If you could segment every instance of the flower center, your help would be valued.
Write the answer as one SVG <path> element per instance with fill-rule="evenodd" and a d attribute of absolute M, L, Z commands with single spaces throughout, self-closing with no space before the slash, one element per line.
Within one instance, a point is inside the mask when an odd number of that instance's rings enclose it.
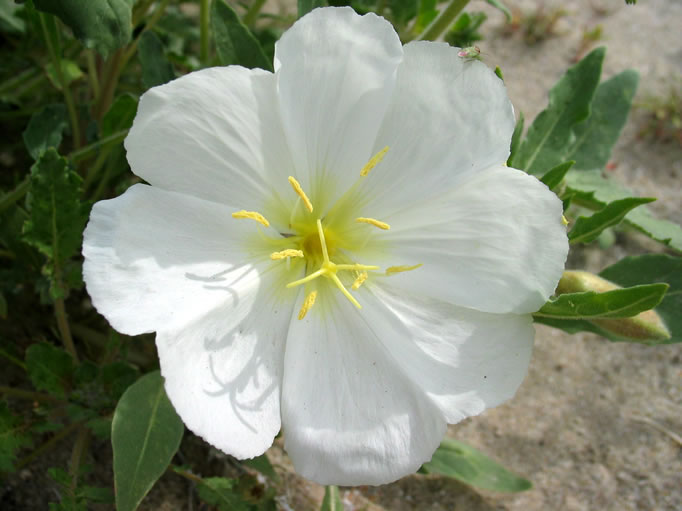
<path fill-rule="evenodd" d="M 302 262 L 305 270 L 305 277 L 286 283 L 287 288 L 302 286 L 306 287 L 306 296 L 297 318 L 303 319 L 316 300 L 321 281 L 328 281 L 359 309 L 361 305 L 348 289 L 358 290 L 370 276 L 371 271 L 373 276 L 380 266 L 361 264 L 353 261 L 348 254 L 348 249 L 357 248 L 357 239 L 349 239 L 348 235 L 341 234 L 323 223 L 324 219 L 313 215 L 314 206 L 298 181 L 290 175 L 288 180 L 298 199 L 291 213 L 289 224 L 294 233 L 279 233 L 278 238 L 272 238 L 263 233 L 260 234 L 270 244 L 288 247 L 270 254 L 270 259 L 274 261 L 285 261 L 288 270 L 300 272 Z M 259 212 L 242 210 L 232 214 L 233 218 L 253 220 L 268 228 L 271 223 Z M 360 172 L 361 180 L 382 160 L 389 148 L 386 147 L 369 160 Z M 389 224 L 373 218 L 357 217 L 355 223 L 365 224 L 383 230 L 390 230 Z M 393 266 L 386 269 L 385 276 L 416 269 L 422 264 L 408 266 Z"/>

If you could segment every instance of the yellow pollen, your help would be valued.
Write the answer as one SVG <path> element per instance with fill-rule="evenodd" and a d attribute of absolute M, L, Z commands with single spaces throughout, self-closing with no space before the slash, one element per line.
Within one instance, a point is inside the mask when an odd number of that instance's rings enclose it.
<path fill-rule="evenodd" d="M 366 281 L 368 277 L 368 273 L 366 271 L 362 271 L 358 276 L 353 283 L 351 287 L 351 289 L 355 290 L 359 289 L 362 284 Z"/>
<path fill-rule="evenodd" d="M 303 190 L 300 184 L 293 176 L 288 176 L 288 180 L 291 185 L 293 189 L 299 196 L 310 213 L 313 211 L 313 206 L 311 202 Z"/>
<path fill-rule="evenodd" d="M 372 169 L 381 162 L 387 152 L 388 152 L 389 148 L 390 147 L 386 146 L 372 157 L 365 166 L 361 169 L 360 175 L 363 177 L 367 176 Z"/>
<path fill-rule="evenodd" d="M 301 320 L 305 317 L 309 309 L 314 305 L 317 295 L 317 291 L 311 291 L 306 297 L 303 303 L 298 315 L 298 319 Z"/>
<path fill-rule="evenodd" d="M 254 211 L 250 211 L 243 210 L 236 212 L 232 213 L 232 217 L 236 219 L 252 219 L 260 223 L 266 227 L 270 225 L 267 219 L 261 214 Z"/>
<path fill-rule="evenodd" d="M 304 257 L 303 251 L 294 249 L 286 249 L 281 251 L 270 254 L 270 258 L 273 260 L 279 260 L 284 259 L 290 257 Z"/>
<path fill-rule="evenodd" d="M 567 218 L 563 215 L 562 216 L 562 222 L 564 226 L 568 226 L 569 222 Z"/>
<path fill-rule="evenodd" d="M 422 266 L 422 263 L 411 266 L 405 265 L 404 265 L 388 267 L 385 271 L 386 275 L 391 275 L 397 273 L 409 271 L 414 270 Z"/>
<path fill-rule="evenodd" d="M 365 223 L 370 224 L 376 227 L 384 230 L 388 230 L 390 229 L 390 225 L 386 223 L 372 218 L 363 217 L 359 217 L 355 219 L 355 221 L 361 223 Z"/>

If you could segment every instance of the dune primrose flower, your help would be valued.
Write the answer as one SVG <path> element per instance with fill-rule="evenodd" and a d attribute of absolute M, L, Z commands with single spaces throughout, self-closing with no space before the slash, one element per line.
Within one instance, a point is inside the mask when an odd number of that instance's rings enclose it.
<path fill-rule="evenodd" d="M 125 145 L 132 170 L 149 184 L 135 184 L 120 197 L 95 204 L 84 238 L 84 278 L 95 306 L 119 332 L 132 335 L 154 331 L 168 397 L 188 427 L 218 448 L 241 459 L 263 454 L 282 428 L 286 448 L 298 472 L 322 484 L 382 484 L 413 472 L 431 458 L 448 426 L 511 398 L 520 384 L 528 367 L 534 336 L 531 314 L 550 296 L 562 272 L 568 248 L 560 200 L 536 179 L 505 165 L 514 124 L 513 111 L 502 82 L 481 62 L 462 58 L 447 44 L 419 42 L 402 46 L 390 23 L 372 13 L 361 17 L 348 8 L 317 9 L 296 22 L 276 45 L 274 73 L 233 66 L 200 70 L 144 93 Z"/>

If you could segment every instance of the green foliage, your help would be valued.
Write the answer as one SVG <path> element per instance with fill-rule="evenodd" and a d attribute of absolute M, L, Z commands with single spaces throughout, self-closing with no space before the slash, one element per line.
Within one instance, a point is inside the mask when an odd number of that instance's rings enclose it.
<path fill-rule="evenodd" d="M 49 477 L 55 481 L 61 488 L 61 501 L 58 503 L 50 503 L 49 508 L 50 511 L 88 511 L 90 502 L 108 504 L 113 503 L 114 498 L 110 489 L 106 488 L 96 487 L 78 484 L 78 478 L 75 482 L 72 475 L 60 468 L 49 468 L 48 473 Z M 82 475 L 88 470 L 82 470 L 80 475 Z"/>
<path fill-rule="evenodd" d="M 237 64 L 249 68 L 260 68 L 272 71 L 272 63 L 268 61 L 258 41 L 249 30 L 241 21 L 233 9 L 223 0 L 214 0 L 211 10 L 211 25 L 213 30 L 217 52 L 221 65 L 230 65 Z"/>
<path fill-rule="evenodd" d="M 278 476 L 266 454 L 250 459 L 242 460 L 243 465 L 247 466 L 272 479 L 276 481 L 278 478 Z"/>
<path fill-rule="evenodd" d="M 530 489 L 532 485 L 529 481 L 511 472 L 479 451 L 468 445 L 446 437 L 434 454 L 430 462 L 424 464 L 421 470 L 426 473 L 438 474 L 453 478 L 474 487 L 501 492 L 518 492 Z"/>
<path fill-rule="evenodd" d="M 33 386 L 37 389 L 46 391 L 59 397 L 65 397 L 70 386 L 74 368 L 74 362 L 71 356 L 63 350 L 47 343 L 34 343 L 26 351 L 25 360 L 29 377 Z"/>
<path fill-rule="evenodd" d="M 48 148 L 58 149 L 61 143 L 64 130 L 68 127 L 68 119 L 65 105 L 61 104 L 48 104 L 32 116 L 25 131 L 23 133 L 23 139 L 26 147 L 32 158 L 37 160 Z"/>
<path fill-rule="evenodd" d="M 610 203 L 600 210 L 589 217 L 581 216 L 576 220 L 575 225 L 568 235 L 570 243 L 588 243 L 597 239 L 603 230 L 609 227 L 619 224 L 628 212 L 641 205 L 657 200 L 653 198 L 624 198 Z"/>
<path fill-rule="evenodd" d="M 48 63 L 46 66 L 46 73 L 51 83 L 56 89 L 61 91 L 63 88 L 62 81 L 67 87 L 75 81 L 83 77 L 84 74 L 76 62 L 68 59 L 60 59 L 60 64 L 58 68 L 52 63 Z M 61 69 L 61 80 L 57 70 Z"/>
<path fill-rule="evenodd" d="M 0 472 L 10 472 L 14 470 L 14 465 L 17 451 L 23 448 L 31 445 L 31 440 L 20 420 L 18 417 L 13 416 L 6 403 L 0 400 Z"/>
<path fill-rule="evenodd" d="M 564 178 L 575 162 L 571 160 L 560 164 L 548 171 L 540 180 L 551 190 L 555 190 L 562 183 Z"/>
<path fill-rule="evenodd" d="M 297 0 L 297 10 L 299 18 L 303 16 L 317 7 L 321 7 L 325 5 L 325 0 Z"/>
<path fill-rule="evenodd" d="M 124 393 L 117 405 L 112 424 L 112 443 L 114 454 L 114 476 L 116 492 L 116 506 L 118 511 L 130 511 L 134 510 L 156 481 L 165 471 L 178 448 L 184 432 L 184 426 L 165 394 L 162 377 L 159 372 L 155 371 L 147 374 L 141 378 Z"/>
<path fill-rule="evenodd" d="M 449 31 L 445 36 L 445 39 L 450 45 L 463 48 L 471 45 L 475 42 L 482 40 L 483 36 L 477 31 L 487 18 L 486 14 L 482 12 L 475 12 L 471 13 L 463 12 L 458 17 Z"/>
<path fill-rule="evenodd" d="M 131 127 L 137 111 L 138 101 L 136 97 L 131 94 L 127 93 L 117 97 L 110 108 L 104 116 L 101 125 L 101 136 L 104 138 L 114 135 L 123 130 L 127 130 Z"/>
<path fill-rule="evenodd" d="M 563 319 L 625 318 L 634 316 L 657 306 L 662 300 L 668 289 L 668 285 L 662 283 L 641 285 L 598 293 L 593 291 L 563 294 L 554 299 L 547 302 L 536 314 L 542 316 Z"/>
<path fill-rule="evenodd" d="M 145 87 L 149 88 L 167 83 L 175 78 L 175 73 L 173 67 L 166 57 L 163 44 L 157 35 L 152 31 L 145 31 L 140 38 L 138 53 L 142 68 L 142 81 Z"/>
<path fill-rule="evenodd" d="M 507 22 L 511 22 L 512 18 L 512 14 L 508 7 L 498 0 L 486 0 L 486 2 L 501 11 L 505 16 L 507 20 Z"/>
<path fill-rule="evenodd" d="M 521 145 L 522 136 L 524 130 L 525 120 L 523 112 L 519 112 L 519 117 L 515 125 L 511 140 L 510 147 L 510 154 L 507 161 L 507 165 L 511 167 L 519 168 L 515 160 Z"/>
<path fill-rule="evenodd" d="M 320 511 L 343 511 L 344 509 L 343 503 L 340 496 L 339 490 L 337 486 L 326 486 L 324 498 L 321 506 Z"/>
<path fill-rule="evenodd" d="M 8 32 L 14 34 L 23 34 L 26 29 L 26 22 L 19 16 L 19 12 L 22 7 L 16 4 L 11 0 L 0 0 L 0 31 Z"/>
<path fill-rule="evenodd" d="M 199 496 L 203 501 L 221 511 L 275 511 L 274 490 L 267 489 L 254 478 L 250 476 L 243 476 L 238 480 L 219 477 L 204 478 L 197 488 Z"/>
<path fill-rule="evenodd" d="M 40 10 L 57 16 L 68 26 L 73 30 L 75 36 L 88 48 L 93 48 L 104 56 L 121 47 L 130 41 L 132 32 L 132 8 L 133 0 L 89 0 L 85 3 L 81 0 L 34 0 L 35 7 Z"/>
<path fill-rule="evenodd" d="M 54 299 L 63 296 L 66 291 L 63 276 L 64 265 L 80 248 L 83 229 L 87 220 L 89 205 L 81 201 L 80 194 L 81 178 L 70 169 L 66 160 L 58 155 L 54 149 L 47 149 L 31 168 L 31 185 L 29 197 L 30 217 L 24 225 L 24 240 L 36 248 L 48 258 L 44 269 L 51 282 L 51 294 Z"/>

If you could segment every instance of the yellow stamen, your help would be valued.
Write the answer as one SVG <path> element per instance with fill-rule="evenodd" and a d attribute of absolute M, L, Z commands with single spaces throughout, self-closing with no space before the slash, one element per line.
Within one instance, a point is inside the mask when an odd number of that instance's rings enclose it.
<path fill-rule="evenodd" d="M 351 287 L 351 289 L 356 290 L 360 288 L 362 284 L 366 281 L 368 277 L 368 273 L 366 271 L 362 271 L 358 276 L 353 283 Z"/>
<path fill-rule="evenodd" d="M 273 260 L 279 260 L 284 259 L 290 257 L 299 257 L 304 258 L 303 250 L 290 249 L 286 249 L 281 251 L 272 253 L 269 257 Z"/>
<path fill-rule="evenodd" d="M 288 179 L 292 187 L 302 200 L 309 212 L 313 212 L 313 206 L 311 202 L 303 190 L 300 184 L 293 176 L 289 176 Z"/>
<path fill-rule="evenodd" d="M 314 305 L 317 295 L 317 291 L 311 291 L 306 297 L 303 303 L 298 315 L 298 319 L 301 320 L 305 317 L 309 309 Z"/>
<path fill-rule="evenodd" d="M 266 227 L 270 225 L 267 219 L 261 214 L 254 211 L 250 211 L 243 210 L 236 212 L 232 213 L 232 217 L 236 219 L 252 219 L 260 223 Z"/>
<path fill-rule="evenodd" d="M 363 177 L 367 176 L 372 169 L 378 164 L 379 164 L 389 150 L 389 146 L 385 146 L 385 147 L 372 157 L 365 166 L 364 166 L 359 174 Z"/>
<path fill-rule="evenodd" d="M 569 222 L 567 218 L 563 215 L 562 216 L 562 222 L 564 226 L 568 226 Z"/>
<path fill-rule="evenodd" d="M 376 227 L 384 230 L 388 230 L 390 229 L 390 225 L 386 223 L 372 218 L 363 217 L 359 217 L 355 219 L 355 221 L 361 223 L 365 223 L 370 224 Z"/>
<path fill-rule="evenodd" d="M 404 272 L 414 270 L 422 266 L 422 263 L 411 266 L 405 265 L 404 265 L 388 267 L 385 272 L 387 276 L 396 273 Z"/>

